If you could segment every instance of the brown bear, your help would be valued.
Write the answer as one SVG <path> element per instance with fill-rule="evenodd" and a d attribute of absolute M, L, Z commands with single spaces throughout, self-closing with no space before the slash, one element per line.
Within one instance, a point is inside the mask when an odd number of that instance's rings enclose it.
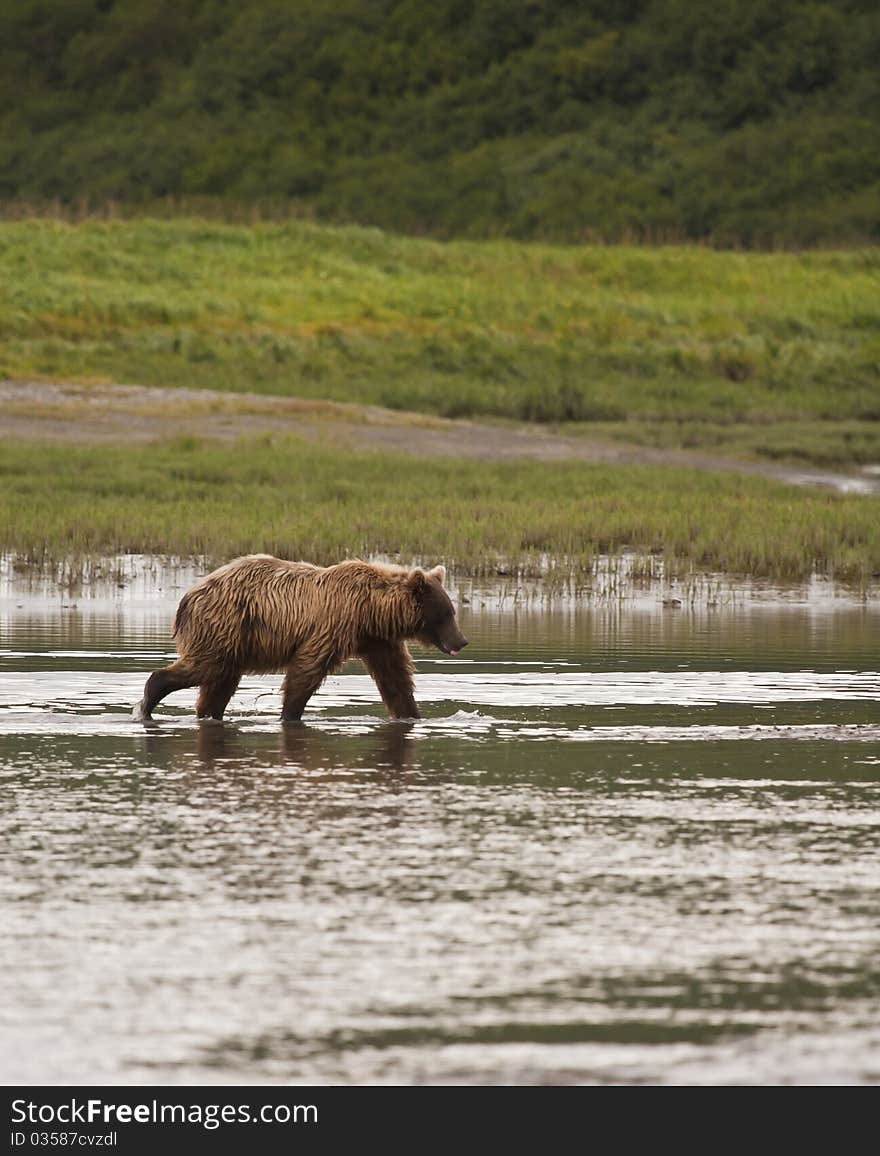
<path fill-rule="evenodd" d="M 405 641 L 412 639 L 455 656 L 468 642 L 457 626 L 453 604 L 443 586 L 446 571 L 442 565 L 426 571 L 352 560 L 324 568 L 303 562 L 286 561 L 267 555 L 251 555 L 234 560 L 201 579 L 184 595 L 178 607 L 174 627 L 179 659 L 151 675 L 134 717 L 149 719 L 156 704 L 173 691 L 198 686 L 197 717 L 220 719 L 243 674 L 284 671 L 282 720 L 299 720 L 307 703 L 328 675 L 348 657 L 359 656 L 374 679 L 392 718 L 420 718 L 413 694 L 413 664 Z"/>

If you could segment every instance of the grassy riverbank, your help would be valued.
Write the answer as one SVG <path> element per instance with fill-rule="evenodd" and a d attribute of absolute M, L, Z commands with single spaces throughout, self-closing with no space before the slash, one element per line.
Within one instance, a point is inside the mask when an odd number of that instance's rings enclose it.
<path fill-rule="evenodd" d="M 445 562 L 463 573 L 490 574 L 501 565 L 525 573 L 539 573 L 550 555 L 562 576 L 588 571 L 595 555 L 631 548 L 664 556 L 672 571 L 714 570 L 779 579 L 803 579 L 816 570 L 858 584 L 880 570 L 880 499 L 802 490 L 752 477 L 643 466 L 616 467 L 582 464 L 488 463 L 447 459 L 426 461 L 381 453 L 342 453 L 293 440 L 243 442 L 234 447 L 183 439 L 156 445 L 94 448 L 28 444 L 0 446 L 0 549 L 28 557 L 34 565 L 69 558 L 120 553 L 204 554 L 217 561 L 242 553 L 263 551 L 326 563 L 351 555 L 398 554 L 403 561 Z"/>
<path fill-rule="evenodd" d="M 590 433 L 652 445 L 710 447 L 750 456 L 848 466 L 880 460 L 880 259 L 878 250 L 772 254 L 717 252 L 697 247 L 559 247 L 502 242 L 438 242 L 400 238 L 371 229 L 322 227 L 299 221 L 241 226 L 190 220 L 133 220 L 71 224 L 46 219 L 0 222 L 0 375 L 184 386 L 363 402 L 453 416 L 481 416 L 569 423 Z"/>

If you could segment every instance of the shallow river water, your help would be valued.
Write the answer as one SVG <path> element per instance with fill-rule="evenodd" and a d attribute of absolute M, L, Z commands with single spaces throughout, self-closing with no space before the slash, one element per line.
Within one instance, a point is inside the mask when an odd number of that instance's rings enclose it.
<path fill-rule="evenodd" d="M 414 725 L 386 723 L 374 686 L 354 663 L 328 681 L 296 728 L 277 722 L 279 678 L 246 679 L 223 724 L 195 722 L 192 691 L 166 699 L 151 726 L 129 718 L 148 672 L 173 654 L 169 622 L 191 574 L 147 570 L 81 591 L 22 582 L 7 569 L 0 582 L 0 892 L 4 997 L 0 1009 L 0 1078 L 5 1083 L 880 1083 L 880 604 L 795 590 L 782 599 L 751 594 L 667 606 L 659 589 L 628 600 L 566 601 L 555 608 L 469 588 L 459 616 L 472 644 L 459 660 L 419 651 L 416 693 L 427 718 Z"/>

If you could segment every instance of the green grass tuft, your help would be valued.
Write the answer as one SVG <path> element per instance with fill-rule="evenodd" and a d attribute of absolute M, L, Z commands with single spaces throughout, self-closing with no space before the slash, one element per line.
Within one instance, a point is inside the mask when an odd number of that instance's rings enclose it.
<path fill-rule="evenodd" d="M 565 247 L 507 242 L 440 242 L 393 237 L 375 229 L 323 227 L 300 221 L 244 226 L 201 221 L 146 219 L 72 224 L 53 219 L 0 223 L 0 374 L 195 387 L 371 403 L 444 415 L 587 423 L 592 433 L 634 437 L 657 444 L 717 447 L 777 459 L 854 464 L 875 459 L 880 423 L 880 253 L 876 249 L 792 254 L 730 253 L 695 247 Z"/>
<path fill-rule="evenodd" d="M 549 555 L 556 560 L 556 577 L 588 573 L 596 555 L 630 548 L 665 556 L 672 572 L 713 570 L 798 581 L 817 571 L 852 583 L 864 583 L 880 570 L 880 499 L 801 490 L 752 477 L 643 466 L 490 463 L 445 459 L 425 461 L 382 453 L 347 454 L 298 441 L 261 439 L 231 447 L 183 439 L 156 445 L 95 448 L 7 444 L 0 447 L 0 549 L 25 554 L 37 565 L 74 557 L 127 552 L 207 556 L 215 561 L 254 551 L 327 563 L 351 556 L 398 555 L 404 562 L 446 563 L 462 573 L 491 574 L 501 563 L 523 574 L 541 574 Z"/>

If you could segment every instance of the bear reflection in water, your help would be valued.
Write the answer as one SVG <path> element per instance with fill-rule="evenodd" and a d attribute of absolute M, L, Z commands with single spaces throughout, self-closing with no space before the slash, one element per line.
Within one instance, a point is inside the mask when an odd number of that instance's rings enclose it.
<path fill-rule="evenodd" d="M 200 763 L 209 768 L 225 763 L 241 763 L 251 774 L 255 763 L 262 765 L 281 765 L 313 772 L 334 772 L 356 770 L 379 770 L 404 771 L 413 767 L 416 744 L 412 734 L 413 723 L 407 721 L 385 722 L 365 736 L 360 736 L 355 748 L 350 743 L 340 744 L 337 736 L 301 723 L 282 727 L 279 749 L 254 751 L 245 737 L 233 726 L 206 721 L 197 727 L 195 751 Z M 187 755 L 191 760 L 192 748 L 188 745 Z"/>
<path fill-rule="evenodd" d="M 174 626 L 179 660 L 151 675 L 134 716 L 147 721 L 158 702 L 174 691 L 198 686 L 197 717 L 220 720 L 243 675 L 284 671 L 282 719 L 290 723 L 301 719 L 306 704 L 328 675 L 349 657 L 361 658 L 376 683 L 390 716 L 397 719 L 421 717 L 414 698 L 413 663 L 406 643 L 411 640 L 455 656 L 468 642 L 458 627 L 453 605 L 444 587 L 446 572 L 442 565 L 428 571 L 349 560 L 327 568 L 254 554 L 230 562 L 197 582 L 179 603 Z"/>

